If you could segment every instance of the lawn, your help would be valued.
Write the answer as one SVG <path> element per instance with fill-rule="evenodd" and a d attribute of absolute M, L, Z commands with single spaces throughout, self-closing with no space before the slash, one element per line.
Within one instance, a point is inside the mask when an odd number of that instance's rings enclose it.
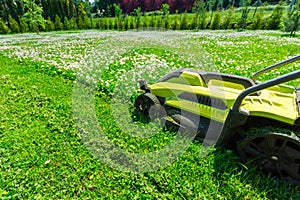
<path fill-rule="evenodd" d="M 235 152 L 227 149 L 213 149 L 205 156 L 200 157 L 199 153 L 207 150 L 194 140 L 178 159 L 168 164 L 162 169 L 137 173 L 121 171 L 96 159 L 84 144 L 81 131 L 77 131 L 78 126 L 74 112 L 74 83 L 79 80 L 96 86 L 95 97 L 95 111 L 97 120 L 106 136 L 116 145 L 129 152 L 146 153 L 159 150 L 174 139 L 174 133 L 161 129 L 155 136 L 146 138 L 132 137 L 126 131 L 133 130 L 116 117 L 115 110 L 111 108 L 117 95 L 123 96 L 126 108 L 132 109 L 131 97 L 135 97 L 136 83 L 139 78 L 144 77 L 150 82 L 154 82 L 167 72 L 180 67 L 191 67 L 246 76 L 250 77 L 253 72 L 279 61 L 300 53 L 300 38 L 283 37 L 280 32 L 272 31 L 245 32 L 223 31 L 183 32 L 178 33 L 168 32 L 115 32 L 81 31 L 77 32 L 65 32 L 0 36 L 0 96 L 0 121 L 0 199 L 96 199 L 261 199 L 300 199 L 299 188 L 263 174 L 254 166 L 240 162 Z M 261 77 L 262 81 L 300 68 L 299 63 L 290 65 Z M 292 85 L 300 85 L 300 80 L 288 83 Z"/>

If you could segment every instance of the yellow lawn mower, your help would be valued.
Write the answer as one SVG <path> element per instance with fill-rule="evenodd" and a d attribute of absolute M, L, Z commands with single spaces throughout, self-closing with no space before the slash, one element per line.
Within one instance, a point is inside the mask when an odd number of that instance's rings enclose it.
<path fill-rule="evenodd" d="M 300 60 L 300 55 L 298 55 L 256 72 L 251 79 L 246 77 L 212 72 L 208 72 L 185 68 L 174 71 L 161 78 L 157 83 L 150 85 L 144 80 L 139 80 L 139 86 L 143 93 L 138 96 L 135 101 L 135 107 L 138 112 L 152 118 L 159 118 L 164 119 L 166 125 L 170 125 L 173 127 L 182 128 L 187 131 L 196 131 L 196 138 L 208 141 L 215 141 L 216 146 L 224 146 L 236 148 L 241 160 L 246 161 L 250 160 L 261 167 L 263 171 L 272 174 L 296 184 L 300 184 L 300 87 L 295 87 L 283 84 L 283 83 L 300 78 L 300 70 L 295 71 L 264 82 L 257 82 L 256 78 L 260 75 L 293 62 Z"/>

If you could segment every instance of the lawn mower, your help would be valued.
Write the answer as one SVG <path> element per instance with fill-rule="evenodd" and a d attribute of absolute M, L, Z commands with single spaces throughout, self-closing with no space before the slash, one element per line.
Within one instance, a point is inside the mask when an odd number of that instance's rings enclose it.
<path fill-rule="evenodd" d="M 215 146 L 220 146 L 234 148 L 243 162 L 251 161 L 256 164 L 263 171 L 289 181 L 295 184 L 300 184 L 300 86 L 294 87 L 283 83 L 300 78 L 300 69 L 280 76 L 264 82 L 259 82 L 255 79 L 261 75 L 290 63 L 300 60 L 300 54 L 291 58 L 278 63 L 254 73 L 253 78 L 214 72 L 208 72 L 186 68 L 182 68 L 163 76 L 157 83 L 149 85 L 145 80 L 139 80 L 139 87 L 142 92 L 136 99 L 134 103 L 135 109 L 140 113 L 151 118 L 159 118 L 165 120 L 165 125 L 171 125 L 171 127 L 183 128 L 187 131 L 195 129 L 197 133 L 196 138 L 208 141 L 215 141 Z M 207 134 L 210 129 L 210 135 Z"/>

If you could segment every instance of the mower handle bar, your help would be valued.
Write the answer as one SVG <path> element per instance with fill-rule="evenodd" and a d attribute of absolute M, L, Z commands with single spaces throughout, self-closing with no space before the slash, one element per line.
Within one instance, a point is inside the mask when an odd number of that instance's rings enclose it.
<path fill-rule="evenodd" d="M 281 76 L 270 80 L 256 85 L 250 87 L 242 91 L 237 98 L 234 103 L 231 109 L 234 111 L 239 112 L 241 104 L 244 98 L 250 94 L 254 93 L 259 91 L 270 87 L 275 85 L 290 81 L 295 79 L 300 78 L 300 70 L 298 70 Z M 299 60 L 300 56 L 300 55 L 295 57 L 297 58 L 298 57 Z"/>
<path fill-rule="evenodd" d="M 271 71 L 275 69 L 283 66 L 296 61 L 300 60 L 300 54 L 298 55 L 297 55 L 293 57 L 286 60 L 280 62 L 268 67 L 258 71 L 259 72 L 254 73 L 252 77 L 252 80 L 255 81 L 258 76 L 264 73 Z"/>

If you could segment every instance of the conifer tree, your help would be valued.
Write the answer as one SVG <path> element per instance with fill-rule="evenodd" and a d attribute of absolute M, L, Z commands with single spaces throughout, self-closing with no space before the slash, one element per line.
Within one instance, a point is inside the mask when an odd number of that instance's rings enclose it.
<path fill-rule="evenodd" d="M 144 30 L 147 29 L 148 25 L 148 18 L 146 13 L 144 13 L 143 21 L 142 22 L 142 26 Z"/>
<path fill-rule="evenodd" d="M 51 20 L 49 16 L 48 19 L 46 22 L 46 31 L 54 31 L 55 29 L 55 28 L 54 24 Z"/>
<path fill-rule="evenodd" d="M 153 13 L 152 11 L 151 16 L 149 24 L 149 27 L 154 28 L 156 27 L 155 20 L 154 11 Z"/>
<path fill-rule="evenodd" d="M 64 19 L 63 28 L 65 30 L 70 30 L 71 29 L 70 24 L 70 23 L 67 17 L 65 15 Z"/>
<path fill-rule="evenodd" d="M 272 12 L 272 13 L 267 22 L 267 29 L 274 30 L 280 29 L 279 28 L 279 26 L 281 22 L 283 14 L 283 10 L 282 3 L 281 1 L 275 8 Z"/>
<path fill-rule="evenodd" d="M 284 31 L 289 32 L 291 36 L 295 35 L 296 31 L 300 28 L 300 0 L 295 0 L 295 2 L 293 6 L 291 2 L 291 5 L 288 11 L 287 15 L 284 20 Z"/>
<path fill-rule="evenodd" d="M 133 17 L 130 17 L 129 24 L 129 29 L 132 30 L 135 28 L 135 22 Z"/>
<path fill-rule="evenodd" d="M 9 25 L 11 32 L 15 33 L 19 33 L 20 32 L 20 28 L 18 23 L 14 18 L 13 19 L 11 15 L 9 15 L 8 20 Z"/>
<path fill-rule="evenodd" d="M 20 30 L 22 33 L 30 31 L 29 30 L 28 24 L 23 20 L 25 19 L 21 18 L 19 19 L 20 23 Z"/>
<path fill-rule="evenodd" d="M 70 25 L 72 30 L 77 30 L 78 29 L 77 22 L 75 17 L 72 17 L 70 21 Z"/>
<path fill-rule="evenodd" d="M 219 29 L 219 28 L 221 21 L 221 15 L 219 11 L 217 11 L 217 13 L 216 11 L 212 20 L 212 23 L 210 25 L 210 29 L 214 30 Z"/>
<path fill-rule="evenodd" d="M 55 16 L 55 20 L 54 24 L 55 30 L 57 30 L 58 31 L 63 29 L 63 25 L 61 21 L 59 16 L 57 15 Z"/>
<path fill-rule="evenodd" d="M 0 34 L 7 34 L 9 32 L 9 28 L 8 28 L 3 20 L 3 19 L 0 18 Z"/>
<path fill-rule="evenodd" d="M 180 30 L 188 30 L 189 28 L 188 19 L 187 18 L 187 14 L 188 13 L 184 12 L 181 18 L 180 23 Z"/>

